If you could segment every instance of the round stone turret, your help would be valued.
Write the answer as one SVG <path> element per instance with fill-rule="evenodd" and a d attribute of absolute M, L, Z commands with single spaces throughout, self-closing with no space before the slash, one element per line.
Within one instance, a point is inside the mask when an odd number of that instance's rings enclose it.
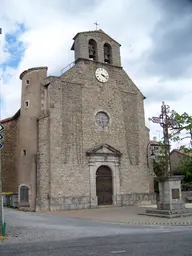
<path fill-rule="evenodd" d="M 22 80 L 25 75 L 29 73 L 34 71 L 38 71 L 44 69 L 47 71 L 48 67 L 44 66 L 40 67 L 36 67 L 32 68 L 26 70 L 21 73 L 19 78 Z"/>

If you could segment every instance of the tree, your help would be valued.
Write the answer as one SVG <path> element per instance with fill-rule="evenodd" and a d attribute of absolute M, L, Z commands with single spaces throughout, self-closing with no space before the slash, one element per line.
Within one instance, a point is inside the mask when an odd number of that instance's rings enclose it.
<path fill-rule="evenodd" d="M 178 167 L 176 167 L 174 171 L 174 175 L 183 175 L 184 177 L 184 178 L 182 182 L 182 186 L 184 190 L 191 188 L 192 188 L 192 158 L 191 149 L 187 149 L 185 148 L 183 152 L 186 152 Z"/>
<path fill-rule="evenodd" d="M 155 159 L 153 161 L 153 170 L 157 178 L 160 177 L 164 176 L 166 162 L 165 161 L 165 151 L 164 144 L 161 142 L 159 142 L 158 145 L 158 151 L 155 152 Z M 154 189 L 155 193 L 157 193 L 158 195 L 159 191 L 158 180 L 156 179 L 154 179 Z"/>
<path fill-rule="evenodd" d="M 192 157 L 188 156 L 184 157 L 179 166 L 174 170 L 174 174 L 177 175 L 177 174 L 180 175 L 184 175 L 184 180 L 182 180 L 186 183 L 191 183 L 192 181 Z"/>
<path fill-rule="evenodd" d="M 156 176 L 159 177 L 164 176 L 165 165 L 166 163 L 165 164 L 165 159 L 164 144 L 161 142 L 159 142 L 158 148 L 158 152 L 155 152 L 155 159 L 153 161 L 153 169 Z"/>
<path fill-rule="evenodd" d="M 172 130 L 172 131 L 170 135 L 170 139 L 175 142 L 184 140 L 185 139 L 189 138 L 190 140 L 190 144 L 192 147 L 192 116 L 191 116 L 185 112 L 182 114 L 181 115 L 174 111 L 172 111 L 172 113 L 171 117 L 179 124 L 179 128 Z"/>
<path fill-rule="evenodd" d="M 185 139 L 190 139 L 190 147 L 186 147 L 185 145 L 182 145 L 179 150 L 183 152 L 185 155 L 179 165 L 174 171 L 174 175 L 184 175 L 184 178 L 182 182 L 183 183 L 187 186 L 192 186 L 192 116 L 191 116 L 185 112 L 181 115 L 174 111 L 172 113 L 172 118 L 179 124 L 179 128 L 175 130 L 172 130 L 170 134 L 170 139 L 174 142 L 182 141 Z"/>

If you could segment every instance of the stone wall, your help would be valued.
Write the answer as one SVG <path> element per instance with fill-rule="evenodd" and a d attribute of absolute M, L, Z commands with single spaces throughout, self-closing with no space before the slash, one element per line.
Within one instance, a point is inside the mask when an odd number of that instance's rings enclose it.
<path fill-rule="evenodd" d="M 2 192 L 11 192 L 16 193 L 18 192 L 17 175 L 17 162 L 18 164 L 17 153 L 18 133 L 18 127 L 19 123 L 18 119 L 15 119 L 11 118 L 1 122 L 5 128 L 3 132 L 4 136 L 4 147 L 2 150 Z"/>
<path fill-rule="evenodd" d="M 130 164 L 133 165 L 138 165 L 139 163 L 139 135 L 138 124 L 138 120 L 137 115 L 138 117 L 138 112 L 136 111 L 138 102 L 137 99 L 137 95 L 135 94 L 129 94 L 126 92 L 122 92 L 122 101 L 123 115 L 125 127 L 125 136 L 127 147 L 127 152 L 130 160 Z"/>
<path fill-rule="evenodd" d="M 122 206 L 137 205 L 145 205 L 156 204 L 156 197 L 155 193 L 131 193 L 133 194 L 128 194 L 122 195 Z"/>
<path fill-rule="evenodd" d="M 86 153 L 89 150 L 96 147 L 101 144 L 107 144 L 122 153 L 119 168 L 120 192 L 117 196 L 126 195 L 122 197 L 122 202 L 129 204 L 151 200 L 150 195 L 147 200 L 146 195 L 152 192 L 151 178 L 149 174 L 150 170 L 147 166 L 146 155 L 146 147 L 149 140 L 145 125 L 143 102 L 144 98 L 142 94 L 126 73 L 122 68 L 120 62 L 120 57 L 119 44 L 112 40 L 104 34 L 100 34 L 96 33 L 78 34 L 75 40 L 76 65 L 60 76 L 51 79 L 47 78 L 46 89 L 42 94 L 41 102 L 43 102 L 44 113 L 47 110 L 49 117 L 49 126 L 45 126 L 47 121 L 39 121 L 40 128 L 39 135 L 39 175 L 41 191 L 39 194 L 40 205 L 49 203 L 51 209 L 59 208 L 82 207 L 89 207 L 91 195 L 90 172 L 89 164 L 90 160 Z M 98 61 L 92 61 L 88 60 L 88 42 L 90 38 L 96 39 L 98 46 Z M 103 63 L 103 43 L 108 39 L 112 47 L 113 66 Z M 96 114 L 101 111 L 107 112 L 109 118 L 109 124 L 104 128 L 98 126 L 95 119 Z M 106 69 L 109 74 L 109 80 L 105 83 L 101 83 L 96 79 L 95 74 L 96 69 L 101 67 Z M 133 200 L 135 194 L 137 198 Z M 92 177 L 94 178 L 96 170 Z"/>
<path fill-rule="evenodd" d="M 50 158 L 49 135 L 50 123 L 50 119 L 48 114 L 46 114 L 41 116 L 38 120 L 38 143 L 37 164 L 37 187 L 36 206 L 36 210 L 49 210 L 50 208 L 50 201 L 49 203 L 50 196 L 51 190 L 50 192 L 51 185 L 49 181 L 50 181 Z"/>
<path fill-rule="evenodd" d="M 83 209 L 90 208 L 90 200 L 89 196 L 83 196 L 77 197 L 73 196 L 75 197 L 52 197 L 51 200 L 51 206 L 50 210 L 54 211 L 55 210 L 66 210 Z"/>
<path fill-rule="evenodd" d="M 50 200 L 50 211 L 68 210 L 83 209 L 92 208 L 90 202 L 90 197 L 88 196 L 72 196 L 66 197 L 58 196 L 52 196 Z M 153 193 L 147 194 L 149 193 L 132 193 L 134 194 L 130 194 L 122 195 L 121 194 L 120 199 L 117 205 L 120 206 L 146 205 L 156 204 L 156 195 Z M 40 202 L 43 203 L 39 206 L 37 206 L 36 211 L 45 210 L 46 208 L 42 201 Z M 95 208 L 95 206 L 92 207 Z"/>
<path fill-rule="evenodd" d="M 192 197 L 192 191 L 184 191 L 180 192 L 182 193 L 182 198 L 185 203 L 188 203 L 187 197 Z M 156 193 L 156 196 L 158 202 L 159 200 L 159 193 Z"/>
<path fill-rule="evenodd" d="M 120 169 L 121 189 L 121 193 L 130 194 L 141 193 L 141 194 L 150 192 L 149 177 L 149 171 L 146 165 L 146 150 L 143 148 L 148 138 L 147 137 L 143 114 L 143 100 L 142 95 L 125 73 L 121 68 L 115 68 L 111 66 L 105 66 L 110 75 L 110 82 L 103 85 L 96 81 L 94 73 L 96 69 L 100 64 L 93 63 L 89 61 L 80 61 L 75 66 L 60 77 L 53 80 L 48 87 L 47 97 L 48 101 L 47 106 L 47 110 L 49 114 L 50 129 L 45 137 L 47 126 L 44 121 L 40 121 L 41 127 L 39 131 L 39 144 L 41 142 L 40 163 L 45 163 L 46 154 L 50 154 L 49 166 L 44 165 L 44 169 L 50 172 L 49 180 L 50 184 L 50 207 L 53 204 L 60 208 L 68 208 L 69 203 L 66 203 L 64 198 L 76 198 L 77 202 L 76 205 L 82 205 L 81 198 L 87 198 L 90 192 L 89 175 L 89 167 L 88 163 L 89 159 L 86 155 L 87 150 L 93 148 L 102 143 L 106 143 L 122 152 L 122 156 Z M 102 110 L 107 112 L 110 117 L 110 122 L 108 127 L 104 130 L 100 130 L 95 123 L 95 113 Z M 41 182 L 44 192 L 48 183 L 44 180 L 47 174 L 43 173 Z M 44 202 L 48 199 L 45 192 L 43 198 Z M 87 200 L 84 205 L 89 204 Z M 50 145 L 48 150 L 47 144 Z M 51 151 L 46 153 L 45 150 Z M 143 132 L 140 137 L 141 130 Z M 138 138 L 141 138 L 141 142 Z"/>
<path fill-rule="evenodd" d="M 80 209 L 91 208 L 90 203 L 90 198 L 86 196 L 74 197 L 76 196 L 72 197 L 52 197 L 51 200 L 51 210 L 69 210 Z M 149 205 L 157 203 L 156 202 L 156 195 L 153 193 L 147 194 L 149 193 L 133 193 L 135 194 L 131 194 L 121 195 L 121 202 L 117 205 L 120 206 L 145 205 Z"/>
<path fill-rule="evenodd" d="M 101 63 L 104 62 L 104 49 L 103 45 L 106 43 L 110 44 L 112 49 L 112 59 L 112 64 L 115 66 L 121 66 L 120 49 L 120 45 L 106 34 L 99 30 L 95 31 L 91 31 L 83 33 L 78 33 L 74 39 L 75 39 L 74 45 L 75 55 L 75 60 L 81 59 L 89 59 L 88 44 L 89 40 L 92 39 L 96 41 L 97 47 L 96 57 L 97 61 Z"/>
<path fill-rule="evenodd" d="M 186 202 L 187 203 L 188 202 L 187 197 L 191 197 L 192 199 L 192 191 L 182 191 L 182 197 L 185 203 Z"/>
<path fill-rule="evenodd" d="M 47 76 L 47 67 L 35 67 L 37 68 L 32 68 L 25 71 L 21 74 L 20 79 L 22 79 L 22 84 L 21 107 L 20 119 L 19 136 L 19 153 L 20 151 L 19 168 L 18 177 L 19 185 L 26 185 L 30 188 L 29 193 L 29 208 L 33 210 L 35 209 L 36 197 L 36 162 L 38 134 L 37 125 L 37 119 L 40 115 L 43 102 L 41 102 L 41 83 Z M 21 208 L 20 200 L 20 196 L 18 204 Z M 28 105 L 25 103 L 28 102 Z"/>
<path fill-rule="evenodd" d="M 57 80 L 54 84 L 49 86 L 50 110 L 50 134 L 49 138 L 50 142 L 50 170 L 51 174 L 50 178 L 51 186 L 51 198 L 57 196 L 58 198 L 67 196 L 68 197 L 73 196 L 71 197 L 88 196 L 89 194 L 89 181 L 88 164 L 86 168 L 83 158 L 83 151 L 82 147 L 83 143 L 82 125 L 83 120 L 82 117 L 82 89 L 80 83 L 74 83 L 62 82 L 61 80 Z"/>

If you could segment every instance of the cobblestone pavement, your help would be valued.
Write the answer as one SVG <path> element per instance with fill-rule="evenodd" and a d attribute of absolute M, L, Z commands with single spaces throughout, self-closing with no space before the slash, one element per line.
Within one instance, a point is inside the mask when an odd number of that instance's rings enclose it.
<path fill-rule="evenodd" d="M 169 225 L 176 226 L 192 226 L 192 216 L 176 218 L 169 219 L 167 218 L 149 216 L 143 215 L 139 215 L 139 213 L 144 213 L 146 209 L 153 208 L 157 207 L 154 204 L 153 206 L 145 207 L 128 206 L 126 207 L 102 207 L 94 209 L 77 210 L 65 211 L 58 211 L 56 212 L 58 215 L 69 216 L 73 218 L 81 219 L 85 219 L 95 221 L 106 223 L 122 224 L 137 225 L 154 225 L 171 226 Z M 186 208 L 192 208 L 192 204 L 186 204 Z M 192 209 L 188 209 L 191 210 L 192 212 Z"/>

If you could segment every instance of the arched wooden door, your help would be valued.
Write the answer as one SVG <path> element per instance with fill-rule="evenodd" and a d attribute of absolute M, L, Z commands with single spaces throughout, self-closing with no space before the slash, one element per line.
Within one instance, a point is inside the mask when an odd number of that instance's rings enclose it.
<path fill-rule="evenodd" d="M 113 187 L 112 176 L 112 172 L 110 168 L 106 166 L 102 166 L 100 167 L 99 167 L 96 173 L 96 193 L 98 200 L 98 205 L 112 205 L 113 201 Z"/>

